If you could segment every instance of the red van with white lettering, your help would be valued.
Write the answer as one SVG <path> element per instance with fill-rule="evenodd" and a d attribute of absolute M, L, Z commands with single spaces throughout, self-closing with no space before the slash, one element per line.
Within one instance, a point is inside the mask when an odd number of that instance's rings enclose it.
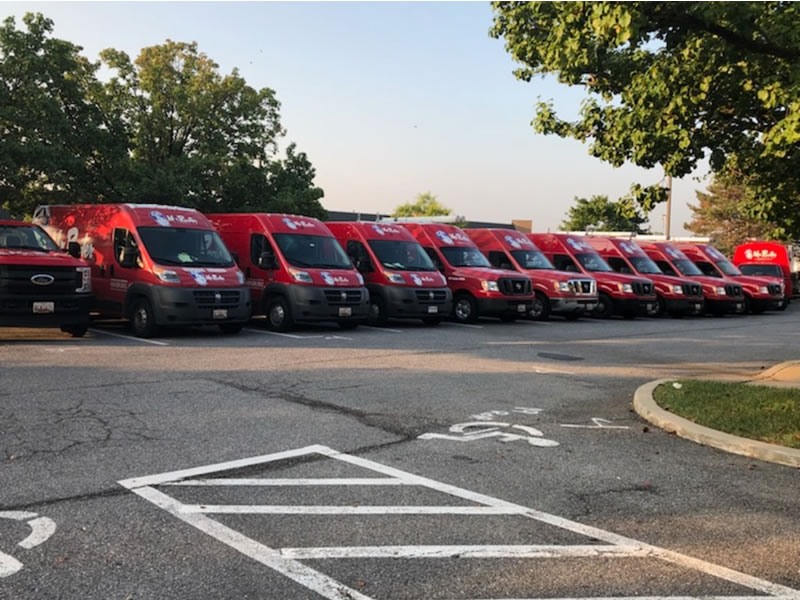
<path fill-rule="evenodd" d="M 479 316 L 493 316 L 505 321 L 512 321 L 524 316 L 531 310 L 534 297 L 530 277 L 512 271 L 495 269 L 463 230 L 453 225 L 430 223 L 403 223 L 428 254 L 435 265 L 444 275 L 453 295 L 453 316 L 457 322 L 470 323 L 476 321 Z"/>
<path fill-rule="evenodd" d="M 0 220 L 0 327 L 57 327 L 75 337 L 82 337 L 89 327 L 89 312 L 92 300 L 90 269 L 86 262 L 80 259 L 80 248 L 75 244 L 70 244 L 67 255 L 42 228 L 35 224 L 8 220 Z"/>
<path fill-rule="evenodd" d="M 695 264 L 705 275 L 713 277 L 727 277 L 741 284 L 745 299 L 745 312 L 759 314 L 767 310 L 780 310 L 784 304 L 784 292 L 782 283 L 779 279 L 756 277 L 743 275 L 724 255 L 711 245 L 683 242 L 676 244 Z"/>
<path fill-rule="evenodd" d="M 378 325 L 385 325 L 389 318 L 408 318 L 421 319 L 425 324 L 436 325 L 452 311 L 452 294 L 443 275 L 441 275 L 427 254 L 407 229 L 399 225 L 368 222 L 329 222 L 325 224 L 331 231 L 365 280 L 370 300 L 369 322 Z"/>
<path fill-rule="evenodd" d="M 648 257 L 635 241 L 628 239 L 587 236 L 586 239 L 605 260 L 614 271 L 627 274 L 636 274 L 645 276 L 653 281 L 657 296 L 657 307 L 651 316 L 660 316 L 667 314 L 677 316 L 702 314 L 704 309 L 704 297 L 700 283 L 679 277 L 667 275 Z"/>
<path fill-rule="evenodd" d="M 91 266 L 92 285 L 96 299 L 94 310 L 104 317 L 129 319 L 134 333 L 140 337 L 152 337 L 164 326 L 218 325 L 223 333 L 238 333 L 250 316 L 250 293 L 231 255 L 209 221 L 195 210 L 171 206 L 135 204 L 39 206 L 34 215 L 35 221 L 43 224 L 58 244 L 65 248 L 70 241 L 80 244 L 82 254 Z"/>
<path fill-rule="evenodd" d="M 513 270 L 524 273 L 531 279 L 536 298 L 528 315 L 535 320 L 547 320 L 551 313 L 563 316 L 569 320 L 577 319 L 583 314 L 591 312 L 597 305 L 597 288 L 595 279 L 587 275 L 578 278 L 572 273 L 557 270 L 531 240 L 523 233 L 512 229 L 465 229 L 466 232 L 495 268 Z"/>
<path fill-rule="evenodd" d="M 687 277 L 701 284 L 704 297 L 705 310 L 716 316 L 721 316 L 732 313 L 740 313 L 744 311 L 744 298 L 741 285 L 734 281 L 726 278 L 721 279 L 705 276 L 691 260 L 674 244 L 670 242 L 649 241 L 639 240 L 637 243 L 665 274 L 680 277 Z"/>
<path fill-rule="evenodd" d="M 282 333 L 293 328 L 296 322 L 334 321 L 344 329 L 354 328 L 367 319 L 369 306 L 369 294 L 364 285 L 364 281 L 328 228 L 320 221 L 311 217 L 283 214 L 255 213 L 213 214 L 207 215 L 225 242 L 235 255 L 244 272 L 253 297 L 253 313 L 266 315 L 268 328 Z"/>
<path fill-rule="evenodd" d="M 653 282 L 647 278 L 617 273 L 610 267 L 583 236 L 557 233 L 532 233 L 527 235 L 554 265 L 558 269 L 574 273 L 582 273 L 593 277 L 597 280 L 598 296 L 598 304 L 593 313 L 597 317 L 608 318 L 616 314 L 628 318 L 634 318 L 638 315 L 646 315 L 654 311 L 657 300 Z"/>
<path fill-rule="evenodd" d="M 781 279 L 784 285 L 784 297 L 785 301 L 783 307 L 790 302 L 793 291 L 792 263 L 795 258 L 792 254 L 792 246 L 781 242 L 765 241 L 750 241 L 735 247 L 732 263 L 745 275 Z"/>

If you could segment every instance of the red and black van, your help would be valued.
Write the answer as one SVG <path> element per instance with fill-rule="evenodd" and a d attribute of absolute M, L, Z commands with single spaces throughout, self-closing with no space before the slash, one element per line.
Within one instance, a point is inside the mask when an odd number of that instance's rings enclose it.
<path fill-rule="evenodd" d="M 745 275 L 779 279 L 784 284 L 784 306 L 790 302 L 793 292 L 793 288 L 797 287 L 798 276 L 793 272 L 792 265 L 797 261 L 794 245 L 771 241 L 750 241 L 735 247 L 732 263 Z"/>

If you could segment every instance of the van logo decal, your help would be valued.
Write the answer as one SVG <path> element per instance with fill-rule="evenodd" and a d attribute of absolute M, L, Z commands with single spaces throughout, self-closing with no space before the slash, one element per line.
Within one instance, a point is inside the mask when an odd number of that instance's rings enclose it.
<path fill-rule="evenodd" d="M 222 296 L 220 292 L 216 292 L 215 295 L 215 303 L 219 304 L 222 303 Z"/>
<path fill-rule="evenodd" d="M 435 295 L 433 291 L 430 291 L 429 294 L 429 299 L 432 300 L 434 299 Z"/>
<path fill-rule="evenodd" d="M 55 279 L 52 275 L 48 274 L 36 274 L 31 276 L 30 280 L 33 284 L 41 286 L 49 285 L 53 283 Z"/>
<path fill-rule="evenodd" d="M 410 276 L 414 284 L 418 286 L 422 286 L 423 285 L 423 281 L 422 280 L 419 276 L 415 274 L 411 274 Z"/>
<path fill-rule="evenodd" d="M 171 225 L 170 221 L 164 214 L 159 211 L 151 211 L 150 214 L 151 218 L 159 225 L 163 227 L 170 227 Z"/>
<path fill-rule="evenodd" d="M 316 226 L 312 223 L 307 221 L 291 219 L 287 217 L 283 217 L 282 221 L 288 228 L 292 230 L 296 230 L 299 228 L 313 228 Z"/>
<path fill-rule="evenodd" d="M 333 276 L 328 272 L 321 272 L 320 274 L 325 283 L 332 286 L 335 285 L 335 280 Z"/>
<path fill-rule="evenodd" d="M 634 244 L 626 242 L 622 242 L 621 241 L 620 246 L 627 254 L 631 254 L 631 255 L 636 253 L 637 247 L 634 247 Z"/>
<path fill-rule="evenodd" d="M 438 229 L 435 234 L 437 238 L 443 242 L 448 245 L 453 245 L 454 243 L 453 239 L 444 231 Z"/>
<path fill-rule="evenodd" d="M 519 241 L 510 235 L 505 235 L 504 239 L 509 245 L 516 249 L 521 249 L 521 245 Z"/>
<path fill-rule="evenodd" d="M 195 270 L 190 270 L 189 272 L 191 276 L 199 286 L 205 286 L 208 284 L 208 280 L 203 272 Z"/>
<path fill-rule="evenodd" d="M 340 297 L 341 295 L 341 301 L 344 302 L 347 300 L 347 293 L 344 291 L 342 291 Z"/>

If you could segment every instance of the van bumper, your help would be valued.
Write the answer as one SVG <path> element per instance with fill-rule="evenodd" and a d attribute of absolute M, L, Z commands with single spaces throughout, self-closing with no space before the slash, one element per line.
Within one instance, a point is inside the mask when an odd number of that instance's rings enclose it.
<path fill-rule="evenodd" d="M 495 298 L 476 298 L 479 315 L 510 315 L 515 314 L 523 317 L 532 309 L 533 299 L 529 297 L 524 297 L 517 299 L 507 297 Z"/>
<path fill-rule="evenodd" d="M 706 310 L 715 314 L 740 314 L 744 312 L 745 305 L 744 304 L 744 299 L 738 300 L 707 300 L 705 302 Z"/>
<path fill-rule="evenodd" d="M 151 299 L 156 323 L 161 326 L 217 325 L 227 323 L 241 323 L 250 320 L 251 308 L 250 289 L 245 286 L 226 288 L 189 288 L 158 286 L 151 286 Z M 234 300 L 229 296 L 232 292 L 239 293 Z"/>
<path fill-rule="evenodd" d="M 452 310 L 452 291 L 448 288 L 428 288 L 393 286 L 382 286 L 381 291 L 386 301 L 387 315 L 394 318 L 415 318 L 444 317 L 449 316 Z M 430 298 L 430 294 L 434 294 L 434 298 Z"/>
<path fill-rule="evenodd" d="M 656 308 L 657 303 L 656 298 L 649 299 L 635 298 L 612 298 L 614 313 L 622 315 L 645 315 L 652 314 Z"/>
<path fill-rule="evenodd" d="M 672 314 L 686 315 L 687 314 L 702 314 L 704 309 L 704 300 L 701 298 L 683 298 L 679 299 L 675 298 L 664 298 L 666 312 Z"/>
<path fill-rule="evenodd" d="M 297 321 L 365 321 L 368 315 L 369 307 L 369 293 L 366 287 L 356 288 L 321 287 L 298 285 L 286 286 L 286 293 L 288 297 L 293 318 Z M 359 296 L 357 300 L 348 299 L 344 301 L 329 299 L 330 291 L 350 293 L 358 292 Z"/>
<path fill-rule="evenodd" d="M 784 302 L 783 298 L 751 298 L 751 304 L 754 309 L 758 311 L 775 310 L 780 310 Z"/>
<path fill-rule="evenodd" d="M 14 295 L 6 295 L 0 296 L 0 327 L 52 327 L 75 326 L 89 326 L 89 314 L 94 298 L 91 294 L 74 294 L 72 295 L 42 296 Z M 54 313 L 33 313 L 33 302 L 54 302 Z"/>
<path fill-rule="evenodd" d="M 550 298 L 550 309 L 552 313 L 560 314 L 577 312 L 582 311 L 586 313 L 591 312 L 598 305 L 598 298 L 581 299 L 573 298 Z"/>

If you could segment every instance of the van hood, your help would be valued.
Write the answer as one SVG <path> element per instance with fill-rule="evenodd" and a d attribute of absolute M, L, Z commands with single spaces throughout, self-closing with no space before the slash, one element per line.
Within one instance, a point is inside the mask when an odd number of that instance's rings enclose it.
<path fill-rule="evenodd" d="M 648 277 L 631 275 L 613 272 L 592 272 L 590 276 L 594 277 L 597 281 L 607 281 L 625 284 L 626 283 L 640 282 L 645 283 L 652 281 L 647 278 Z"/>
<path fill-rule="evenodd" d="M 512 277 L 516 276 L 527 277 L 524 273 L 519 272 L 488 267 L 459 267 L 453 269 L 452 276 L 457 277 L 483 279 L 494 281 L 502 277 Z"/>
<path fill-rule="evenodd" d="M 666 284 L 673 285 L 681 285 L 691 283 L 698 283 L 692 279 L 694 278 L 679 277 L 670 275 L 662 274 L 648 274 L 646 275 L 641 275 L 655 281 L 662 282 Z"/>
<path fill-rule="evenodd" d="M 62 267 L 76 267 L 87 266 L 86 262 L 59 251 L 53 251 L 49 252 L 45 251 L 0 249 L 0 264 L 13 265 L 26 265 L 39 266 Z"/>
<path fill-rule="evenodd" d="M 439 288 L 447 286 L 446 278 L 437 271 L 414 271 L 394 270 L 388 268 L 384 270 L 402 275 L 405 280 L 407 285 L 412 286 L 426 288 Z"/>
<path fill-rule="evenodd" d="M 758 292 L 759 287 L 783 283 L 783 278 L 773 277 L 739 275 L 739 276 L 733 276 L 732 279 L 741 284 L 743 288 L 747 288 L 754 292 Z"/>
<path fill-rule="evenodd" d="M 293 269 L 306 272 L 310 274 L 314 285 L 325 287 L 362 287 L 363 285 L 360 281 L 357 271 L 350 269 L 322 269 L 302 268 L 292 267 Z"/>
<path fill-rule="evenodd" d="M 203 267 L 176 267 L 155 265 L 156 270 L 173 271 L 177 273 L 180 279 L 180 284 L 189 287 L 237 287 L 243 285 L 239 281 L 236 274 L 239 268 L 235 267 L 221 267 L 217 268 Z"/>

